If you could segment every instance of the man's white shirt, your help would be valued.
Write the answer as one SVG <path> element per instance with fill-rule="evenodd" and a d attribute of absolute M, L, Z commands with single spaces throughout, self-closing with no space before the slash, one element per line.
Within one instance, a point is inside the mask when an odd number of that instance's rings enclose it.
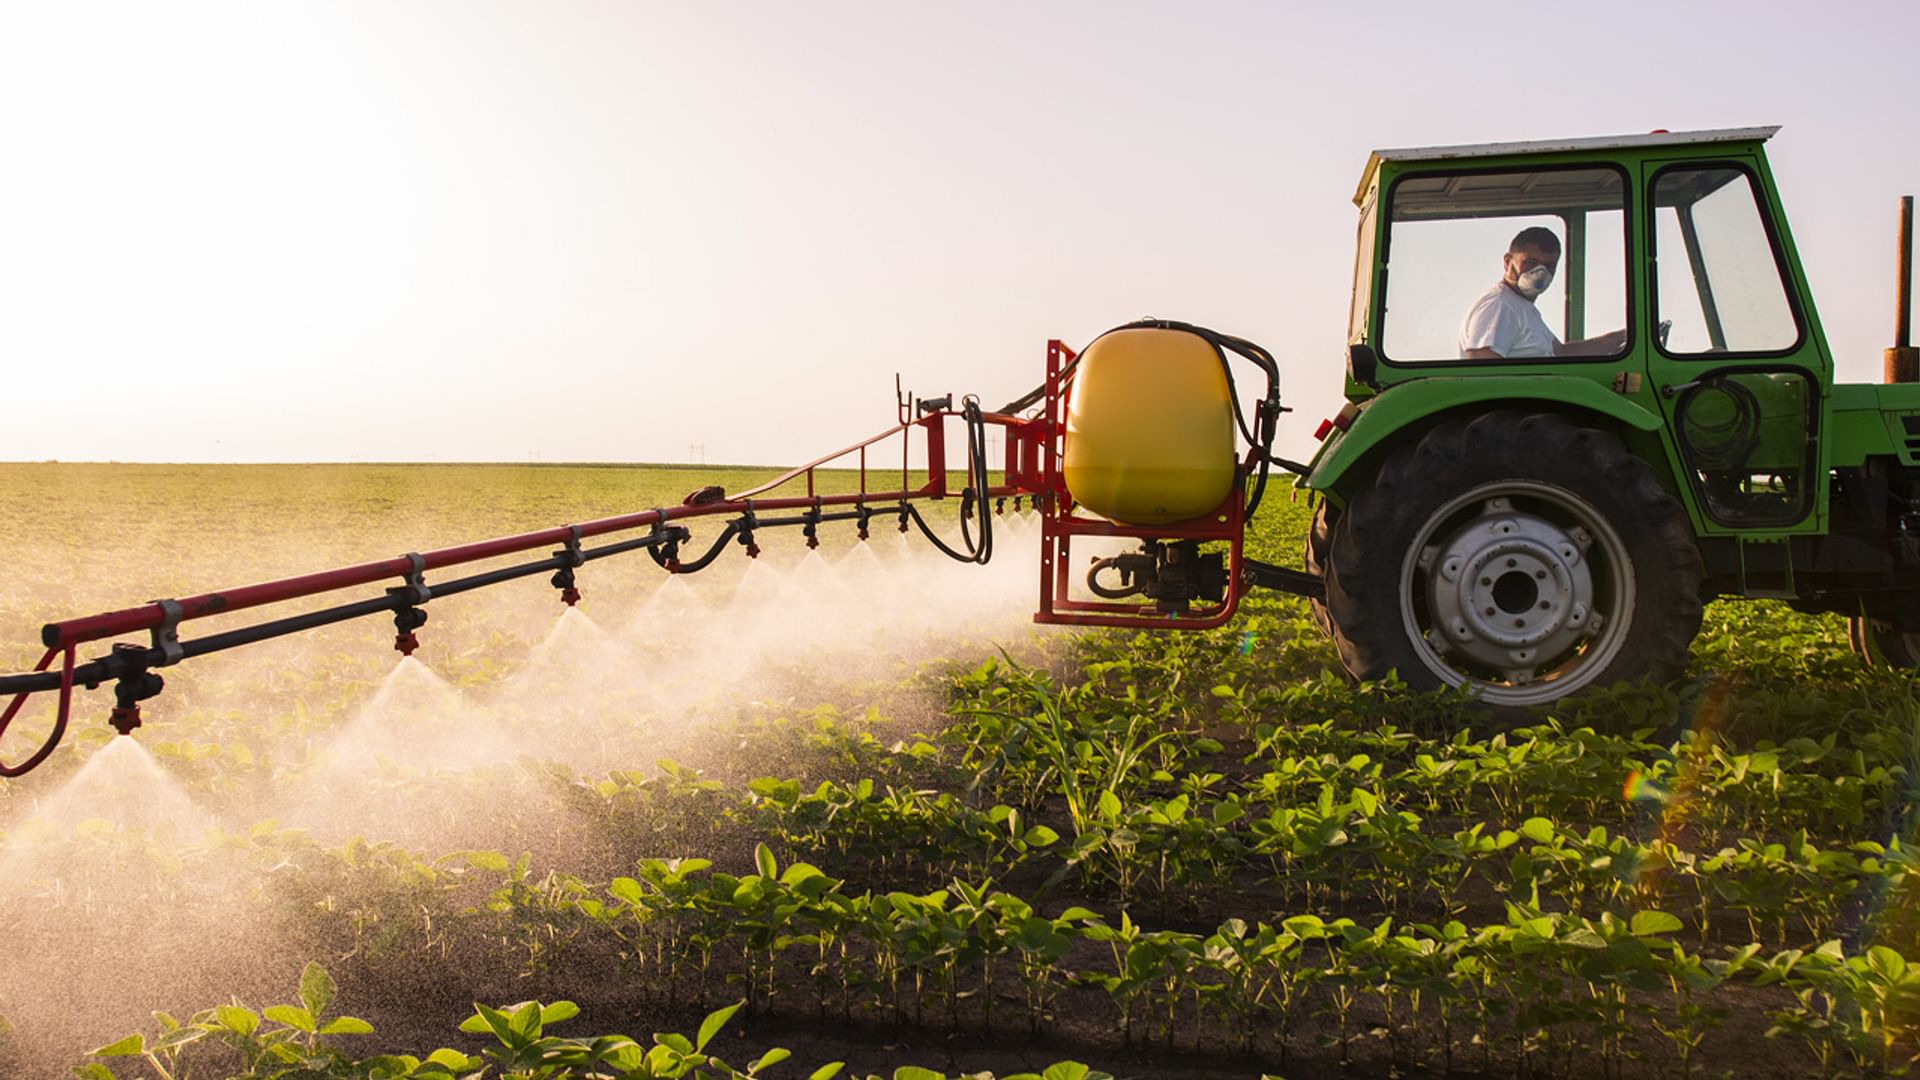
<path fill-rule="evenodd" d="M 1502 358 L 1525 357 L 1552 357 L 1558 342 L 1535 305 L 1501 281 L 1479 297 L 1469 310 L 1460 328 L 1459 339 L 1460 355 L 1465 358 L 1469 349 L 1489 349 Z"/>

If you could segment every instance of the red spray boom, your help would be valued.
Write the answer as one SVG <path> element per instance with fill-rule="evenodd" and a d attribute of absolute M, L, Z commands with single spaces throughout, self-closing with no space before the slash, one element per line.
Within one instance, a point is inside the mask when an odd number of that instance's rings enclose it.
<path fill-rule="evenodd" d="M 1042 517 L 1042 564 L 1037 621 L 1045 623 L 1187 629 L 1217 626 L 1231 617 L 1245 588 L 1257 584 L 1317 595 L 1319 579 L 1244 558 L 1241 538 L 1271 462 L 1298 469 L 1267 454 L 1278 404 L 1271 358 L 1246 343 L 1182 324 L 1150 322 L 1122 328 L 1204 336 L 1226 366 L 1225 352 L 1254 349 L 1270 376 L 1260 424 L 1244 460 L 1234 463 L 1228 495 L 1205 514 L 1163 524 L 1133 525 L 1080 513 L 1069 486 L 1068 409 L 1078 356 L 1058 340 L 1049 343 L 1046 381 L 1036 391 L 996 412 L 984 412 L 975 400 L 899 398 L 899 422 L 881 433 L 737 494 L 704 487 L 675 505 L 101 613 L 46 624 L 39 635 L 46 651 L 31 673 L 1 676 L 0 739 L 31 695 L 57 693 L 55 723 L 43 743 L 23 761 L 0 765 L 0 777 L 19 777 L 47 759 L 66 732 L 76 687 L 115 686 L 109 723 L 124 735 L 141 725 L 140 703 L 160 693 L 165 681 L 155 670 L 187 659 L 358 618 L 391 613 L 398 652 L 412 653 L 430 601 L 546 572 L 568 606 L 580 600 L 576 570 L 597 559 L 643 550 L 669 574 L 705 569 L 733 541 L 755 557 L 763 530 L 798 527 L 814 547 L 820 524 L 853 521 L 864 541 L 874 518 L 891 518 L 903 534 L 912 525 L 950 558 L 985 564 L 992 556 L 992 519 L 1008 499 L 1032 498 Z M 195 638 L 182 637 L 183 626 L 197 619 L 382 584 L 378 594 Z M 1068 592 L 1071 543 L 1076 535 L 1141 539 L 1140 553 L 1095 560 L 1087 582 L 1101 601 L 1073 600 Z M 961 544 L 949 545 L 926 523 L 917 503 L 959 497 Z M 428 574 L 545 548 L 545 558 L 429 582 Z M 723 518 L 720 533 L 696 556 L 682 551 L 693 539 L 684 520 Z M 966 463 L 957 487 L 947 461 L 948 425 L 957 419 L 964 430 Z M 824 469 L 857 470 L 857 491 L 822 495 L 815 480 Z M 146 642 L 114 642 L 106 654 L 81 663 L 76 652 L 85 645 L 140 633 Z M 915 485 L 910 452 L 917 440 L 925 456 L 925 482 Z M 989 463 L 989 427 L 1002 429 L 1000 468 Z M 884 465 L 877 446 L 899 437 L 898 468 L 889 449 Z M 1198 544 L 1224 542 L 1226 552 L 1200 555 Z M 1253 501 L 1244 498 L 1249 476 L 1256 479 Z M 1112 572 L 1122 578 L 1118 588 L 1099 579 Z M 1127 596 L 1142 596 L 1147 603 L 1119 603 Z"/>

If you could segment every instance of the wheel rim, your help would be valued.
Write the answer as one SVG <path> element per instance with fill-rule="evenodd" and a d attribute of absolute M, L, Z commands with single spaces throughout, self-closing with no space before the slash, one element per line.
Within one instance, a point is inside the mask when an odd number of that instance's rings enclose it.
<path fill-rule="evenodd" d="M 1631 621 L 1635 594 L 1625 543 L 1609 522 L 1584 499 L 1560 487 L 1534 481 L 1502 481 L 1479 486 L 1452 499 L 1428 517 L 1409 546 L 1401 571 L 1399 597 L 1405 630 L 1424 664 L 1450 686 L 1470 686 L 1488 703 L 1521 706 L 1546 703 L 1574 692 L 1599 678 L 1620 649 Z"/>

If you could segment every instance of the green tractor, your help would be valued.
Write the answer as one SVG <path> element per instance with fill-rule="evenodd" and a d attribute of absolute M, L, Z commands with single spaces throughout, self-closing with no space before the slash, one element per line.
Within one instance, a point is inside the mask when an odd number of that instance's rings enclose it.
<path fill-rule="evenodd" d="M 1846 614 L 1857 653 L 1872 662 L 1914 667 L 1920 656 L 1920 396 L 1908 334 L 1911 198 L 1903 214 L 1899 327 L 1884 384 L 1835 385 L 1833 363 L 1763 149 L 1776 127 L 1381 151 L 1370 156 L 1355 198 L 1360 211 L 1343 410 L 1321 426 L 1321 445 L 1298 484 L 1318 495 L 1306 566 L 1325 583 L 1313 609 L 1356 678 L 1397 674 L 1413 687 L 1468 686 L 1495 709 L 1522 710 L 1601 683 L 1679 675 L 1710 597 L 1779 598 L 1800 611 Z"/>

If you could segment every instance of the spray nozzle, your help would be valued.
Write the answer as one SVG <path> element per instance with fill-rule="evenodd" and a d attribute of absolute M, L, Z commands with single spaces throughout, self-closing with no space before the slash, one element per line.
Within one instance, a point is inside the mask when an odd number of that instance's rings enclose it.
<path fill-rule="evenodd" d="M 822 517 L 821 501 L 819 497 L 815 496 L 814 505 L 807 515 L 802 531 L 809 549 L 817 549 L 819 545 L 817 534 L 817 527 Z"/>
<path fill-rule="evenodd" d="M 110 713 L 108 722 L 120 735 L 128 735 L 141 725 L 141 711 L 138 703 L 158 695 L 164 687 L 164 677 L 145 669 L 146 650 L 142 646 L 123 643 L 114 645 L 114 654 L 137 666 L 117 680 L 114 689 L 116 704 Z"/>
<path fill-rule="evenodd" d="M 569 607 L 577 604 L 581 597 L 576 585 L 573 567 L 569 566 L 560 568 L 551 578 L 549 583 L 561 591 L 560 600 Z"/>
<path fill-rule="evenodd" d="M 863 504 L 857 506 L 857 523 L 858 527 L 857 536 L 860 541 L 864 542 L 869 539 L 869 522 L 872 515 L 871 509 Z"/>
<path fill-rule="evenodd" d="M 898 513 L 897 524 L 898 531 L 903 534 L 908 533 L 909 515 L 908 504 L 902 503 Z"/>
<path fill-rule="evenodd" d="M 553 553 L 554 557 L 562 561 L 561 567 L 550 579 L 550 583 L 561 592 L 561 601 L 569 607 L 577 604 L 581 597 L 576 585 L 574 569 L 584 564 L 586 560 L 580 546 L 582 533 L 579 525 L 570 526 L 570 536 L 564 548 Z"/>
<path fill-rule="evenodd" d="M 394 624 L 396 628 L 395 649 L 405 656 L 411 656 L 419 645 L 415 632 L 428 621 L 428 613 L 421 608 L 408 606 L 397 610 L 394 617 Z"/>
<path fill-rule="evenodd" d="M 1006 499 L 1003 495 L 996 499 L 995 503 L 994 512 L 996 516 L 1004 516 L 1006 505 Z"/>

